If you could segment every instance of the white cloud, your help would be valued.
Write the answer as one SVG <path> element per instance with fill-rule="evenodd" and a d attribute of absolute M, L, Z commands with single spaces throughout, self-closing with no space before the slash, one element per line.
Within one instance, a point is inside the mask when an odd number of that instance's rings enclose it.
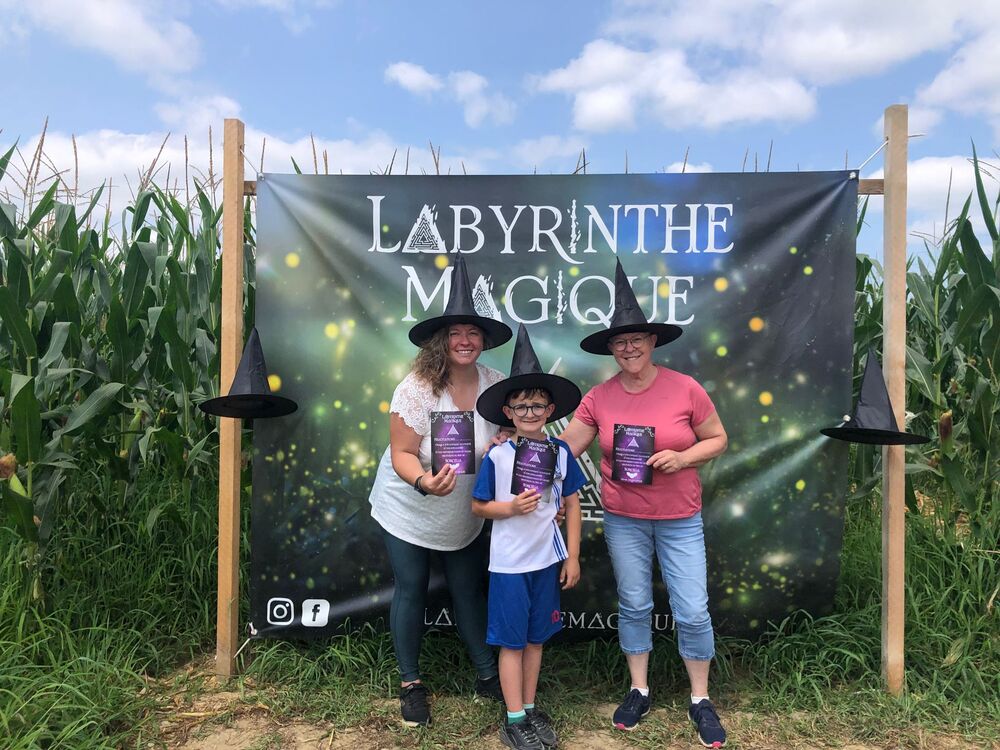
<path fill-rule="evenodd" d="M 996 0 L 964 0 L 948 3 L 932 0 L 809 0 L 783 3 L 765 0 L 618 0 L 599 37 L 586 44 L 576 58 L 564 66 L 532 78 L 537 91 L 565 93 L 573 98 L 573 122 L 578 129 L 601 131 L 628 129 L 637 123 L 653 119 L 666 127 L 723 126 L 739 123 L 804 121 L 814 115 L 819 87 L 881 74 L 900 64 L 933 53 L 954 53 L 946 68 L 916 93 L 912 124 L 924 133 L 934 127 L 948 111 L 989 117 L 1000 135 L 1000 5 Z"/>
<path fill-rule="evenodd" d="M 697 164 L 696 163 L 674 162 L 667 166 L 664 171 L 670 173 L 709 173 L 714 171 L 713 167 L 710 163 L 704 162 Z"/>
<path fill-rule="evenodd" d="M 34 0 L 27 2 L 0 0 L 0 8 L 7 17 L 6 22 L 29 28 L 37 28 L 54 35 L 63 42 L 82 48 L 92 50 L 108 57 L 124 69 L 157 77 L 187 73 L 197 65 L 199 56 L 199 42 L 191 27 L 173 18 L 167 10 L 168 6 L 134 0 Z"/>
<path fill-rule="evenodd" d="M 954 155 L 950 156 L 931 156 L 909 161 L 907 167 L 907 222 L 909 234 L 932 235 L 939 238 L 947 226 L 957 218 L 966 200 L 971 196 L 972 200 L 969 217 L 978 235 L 986 236 L 976 193 L 975 174 L 971 160 L 968 156 Z M 999 187 L 1000 166 L 986 162 L 983 177 L 987 195 L 993 200 Z M 880 216 L 883 210 L 883 200 L 876 199 L 869 202 L 868 213 Z M 880 179 L 884 174 L 881 168 L 865 176 Z M 919 240 L 911 238 L 910 243 L 920 245 Z"/>
<path fill-rule="evenodd" d="M 157 103 L 154 108 L 163 123 L 169 127 L 172 132 L 187 133 L 206 133 L 210 126 L 217 128 L 221 127 L 224 119 L 238 117 L 241 109 L 239 103 L 228 97 L 221 95 L 210 95 L 179 101 L 172 101 Z"/>
<path fill-rule="evenodd" d="M 525 168 L 532 169 L 554 159 L 566 159 L 566 171 L 571 171 L 575 166 L 569 163 L 570 159 L 576 160 L 587 145 L 581 138 L 552 135 L 548 135 L 532 139 L 525 139 L 515 144 L 511 151 L 515 162 Z"/>
<path fill-rule="evenodd" d="M 430 73 L 420 65 L 405 61 L 391 63 L 386 69 L 384 75 L 386 81 L 398 84 L 403 88 L 412 93 L 422 95 L 442 89 L 443 85 L 439 77 Z"/>
<path fill-rule="evenodd" d="M 444 80 L 416 63 L 401 61 L 389 65 L 385 71 L 385 80 L 398 85 L 416 95 L 428 95 L 446 88 L 448 94 L 463 107 L 464 121 L 472 128 L 478 127 L 488 120 L 496 124 L 505 124 L 512 121 L 515 109 L 514 103 L 502 94 L 490 91 L 489 82 L 485 77 L 472 71 L 457 71 L 449 73 Z"/>
<path fill-rule="evenodd" d="M 802 120 L 811 116 L 815 109 L 815 93 L 794 79 L 780 75 L 771 76 L 754 70 L 733 69 L 714 76 L 703 76 L 691 67 L 684 51 L 671 49 L 643 52 L 632 50 L 618 43 L 602 39 L 588 43 L 579 56 L 564 67 L 535 78 L 532 83 L 539 91 L 555 91 L 570 94 L 574 99 L 574 126 L 581 130 L 602 132 L 630 127 L 635 124 L 637 112 L 647 113 L 667 128 L 702 127 L 713 128 L 735 123 Z"/>
<path fill-rule="evenodd" d="M 1000 137 L 1000 30 L 994 25 L 987 29 L 979 36 L 957 50 L 943 70 L 939 72 L 933 80 L 918 92 L 917 101 L 926 107 L 940 107 L 971 115 L 985 115 L 993 125 L 995 133 Z"/>
<path fill-rule="evenodd" d="M 463 106 L 465 123 L 474 129 L 488 119 L 495 124 L 505 124 L 513 121 L 514 103 L 501 94 L 489 91 L 489 84 L 486 78 L 471 71 L 460 71 L 449 74 L 448 79 L 452 94 Z"/>

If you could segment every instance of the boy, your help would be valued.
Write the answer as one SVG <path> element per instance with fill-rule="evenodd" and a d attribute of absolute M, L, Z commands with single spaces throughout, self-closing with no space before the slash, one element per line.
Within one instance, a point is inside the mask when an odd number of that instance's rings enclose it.
<path fill-rule="evenodd" d="M 567 379 L 542 372 L 523 326 L 519 330 L 510 377 L 486 390 L 477 403 L 478 412 L 493 423 L 516 428 L 515 437 L 491 448 L 483 460 L 473 493 L 472 513 L 494 520 L 491 539 L 487 643 L 500 647 L 499 672 L 508 715 L 500 728 L 500 741 L 514 750 L 539 750 L 556 746 L 558 739 L 548 717 L 534 707 L 543 644 L 562 628 L 558 585 L 565 589 L 575 586 L 580 576 L 579 551 L 582 521 L 577 491 L 587 482 L 565 442 L 545 436 L 544 425 L 573 412 L 580 400 L 580 390 Z M 554 464 L 551 486 L 527 489 L 515 495 L 512 490 L 517 443 L 525 439 L 548 444 Z M 567 542 L 563 541 L 555 515 L 562 504 L 566 509 Z"/>

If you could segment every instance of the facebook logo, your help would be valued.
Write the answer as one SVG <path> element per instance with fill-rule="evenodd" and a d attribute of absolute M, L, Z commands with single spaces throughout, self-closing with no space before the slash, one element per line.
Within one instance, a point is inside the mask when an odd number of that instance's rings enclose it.
<path fill-rule="evenodd" d="M 325 627 L 328 623 L 330 605 L 329 601 L 322 599 L 305 599 L 302 605 L 302 615 L 301 622 L 304 627 Z"/>

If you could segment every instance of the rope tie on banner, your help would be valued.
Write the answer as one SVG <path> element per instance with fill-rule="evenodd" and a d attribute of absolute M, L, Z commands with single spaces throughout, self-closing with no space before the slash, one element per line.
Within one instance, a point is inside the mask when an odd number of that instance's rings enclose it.
<path fill-rule="evenodd" d="M 885 136 L 880 146 L 854 170 L 860 173 L 861 169 L 874 159 L 886 146 L 888 143 L 888 137 Z M 921 133 L 917 133 L 915 134 L 909 134 L 908 138 L 913 138 L 922 137 L 927 134 Z"/>

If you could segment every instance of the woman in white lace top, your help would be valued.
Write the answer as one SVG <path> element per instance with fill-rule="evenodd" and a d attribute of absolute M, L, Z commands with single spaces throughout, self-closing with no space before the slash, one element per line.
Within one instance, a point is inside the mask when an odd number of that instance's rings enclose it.
<path fill-rule="evenodd" d="M 419 664 L 431 553 L 438 554 L 445 572 L 456 624 L 478 674 L 476 692 L 502 700 L 493 652 L 485 643 L 486 602 L 483 584 L 488 545 L 483 535 L 483 520 L 471 514 L 471 493 L 476 473 L 459 474 L 447 463 L 435 474 L 431 469 L 431 412 L 471 412 L 475 434 L 476 470 L 483 451 L 500 429 L 482 418 L 474 408 L 479 394 L 504 377 L 503 373 L 476 363 L 482 351 L 505 343 L 513 333 L 504 323 L 476 314 L 463 259 L 459 256 L 452 273 L 451 295 L 443 315 L 420 322 L 410 330 L 410 340 L 421 347 L 412 368 L 396 388 L 390 404 L 390 444 L 380 461 L 370 498 L 373 518 L 380 524 L 393 572 L 395 588 L 390 610 L 390 624 L 401 680 L 401 709 L 404 723 L 413 726 L 430 724 L 428 693 L 421 679 Z"/>

